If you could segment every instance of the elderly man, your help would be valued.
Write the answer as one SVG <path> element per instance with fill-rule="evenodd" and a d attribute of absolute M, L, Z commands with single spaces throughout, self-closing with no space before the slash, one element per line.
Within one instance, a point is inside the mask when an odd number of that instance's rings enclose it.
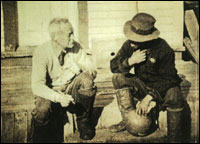
<path fill-rule="evenodd" d="M 50 22 L 49 27 L 49 32 L 51 40 L 43 44 L 37 48 L 34 52 L 33 58 L 32 73 L 32 89 L 35 96 L 35 107 L 32 112 L 32 138 L 33 142 L 63 142 L 63 132 L 64 125 L 66 121 L 66 110 L 76 114 L 77 118 L 77 124 L 80 134 L 80 138 L 86 140 L 92 139 L 95 134 L 95 129 L 89 124 L 91 111 L 93 107 L 93 103 L 96 90 L 93 81 L 96 76 L 96 71 L 90 57 L 82 48 L 78 43 L 73 40 L 73 30 L 72 26 L 68 20 L 64 18 L 55 18 Z"/>
<path fill-rule="evenodd" d="M 167 110 L 168 138 L 172 142 L 180 141 L 181 137 L 181 116 L 183 109 L 183 98 L 180 91 L 179 85 L 182 80 L 181 80 L 177 74 L 177 71 L 174 64 L 175 60 L 175 55 L 173 51 L 164 39 L 159 38 L 160 31 L 153 26 L 156 21 L 154 17 L 148 14 L 144 13 L 139 13 L 134 16 L 132 20 L 126 22 L 124 26 L 124 34 L 128 39 L 123 45 L 115 57 L 111 61 L 111 70 L 114 74 L 113 79 L 114 88 L 118 90 L 118 95 L 126 88 L 132 87 L 134 89 L 130 91 L 132 96 L 140 100 L 136 106 L 136 110 L 137 114 L 142 115 L 147 115 L 150 111 L 149 106 L 152 101 L 155 101 L 157 105 L 159 105 L 162 110 Z M 111 126 L 111 131 L 121 131 L 126 129 L 124 125 L 124 120 L 118 124 Z"/>

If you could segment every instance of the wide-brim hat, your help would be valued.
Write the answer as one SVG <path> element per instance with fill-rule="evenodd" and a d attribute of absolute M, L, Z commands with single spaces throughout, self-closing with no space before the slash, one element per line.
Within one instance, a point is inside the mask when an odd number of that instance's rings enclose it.
<path fill-rule="evenodd" d="M 146 13 L 137 13 L 132 19 L 132 20 L 127 21 L 124 25 L 124 33 L 126 37 L 130 40 L 137 42 L 143 42 L 153 40 L 158 38 L 160 34 L 160 31 L 156 28 L 154 26 L 156 19 L 152 16 Z"/>

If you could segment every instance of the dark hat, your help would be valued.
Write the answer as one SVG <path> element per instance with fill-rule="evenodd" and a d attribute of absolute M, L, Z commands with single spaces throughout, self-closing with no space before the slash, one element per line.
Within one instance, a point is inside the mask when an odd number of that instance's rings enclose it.
<path fill-rule="evenodd" d="M 159 37 L 160 31 L 156 28 L 154 26 L 156 19 L 152 16 L 146 13 L 139 13 L 135 15 L 132 20 L 127 21 L 124 26 L 124 33 L 127 38 L 133 41 L 138 42 L 143 42 L 153 40 L 153 39 L 157 39 Z"/>

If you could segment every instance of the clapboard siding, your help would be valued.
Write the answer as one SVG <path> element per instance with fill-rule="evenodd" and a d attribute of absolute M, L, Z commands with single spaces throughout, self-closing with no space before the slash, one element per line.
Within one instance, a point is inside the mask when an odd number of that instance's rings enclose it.
<path fill-rule="evenodd" d="M 79 37 L 78 32 L 78 8 L 77 1 L 42 1 L 34 2 L 28 1 L 30 2 L 23 1 L 19 1 L 17 2 L 18 6 L 18 10 L 19 36 L 19 46 L 37 46 L 50 39 L 48 32 L 48 25 L 51 20 L 56 17 L 65 17 L 69 19 L 69 20 L 72 24 L 75 30 L 74 32 L 75 38 L 77 41 Z"/>
<path fill-rule="evenodd" d="M 134 4 L 130 1 L 113 2 L 109 3 L 105 2 L 101 3 L 103 2 L 92 2 L 88 1 L 88 11 L 91 12 L 96 11 L 94 12 L 101 11 L 131 11 L 133 9 L 133 5 L 131 4 Z"/>
<path fill-rule="evenodd" d="M 134 14 L 136 14 L 136 2 L 132 1 L 125 1 L 105 2 L 101 2 L 103 1 L 96 2 L 92 1 L 88 1 L 88 23 L 89 43 L 89 47 L 91 50 L 95 49 L 92 44 L 92 41 L 104 38 L 112 38 L 119 37 L 124 38 L 123 31 L 123 26 L 125 22 L 129 19 L 131 19 Z"/>
<path fill-rule="evenodd" d="M 167 42 L 171 45 L 173 49 L 178 50 L 184 50 L 183 45 L 183 13 L 184 15 L 183 8 L 183 1 L 154 1 L 138 1 L 138 12 L 144 12 L 148 13 L 152 15 L 156 18 L 157 22 L 156 21 L 155 25 L 161 32 L 160 37 L 161 37 L 167 40 Z"/>

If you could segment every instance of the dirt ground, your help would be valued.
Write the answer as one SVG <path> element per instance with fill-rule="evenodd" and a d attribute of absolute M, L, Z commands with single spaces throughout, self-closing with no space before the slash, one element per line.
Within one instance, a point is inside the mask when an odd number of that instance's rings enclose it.
<path fill-rule="evenodd" d="M 160 130 L 159 129 L 152 134 L 145 137 L 139 137 L 133 136 L 126 131 L 122 132 L 115 133 L 111 132 L 107 129 L 100 129 L 96 130 L 96 136 L 91 140 L 82 140 L 79 138 L 79 134 L 76 130 L 76 133 L 65 138 L 65 142 L 68 143 L 167 143 L 167 135 L 166 131 Z"/>

